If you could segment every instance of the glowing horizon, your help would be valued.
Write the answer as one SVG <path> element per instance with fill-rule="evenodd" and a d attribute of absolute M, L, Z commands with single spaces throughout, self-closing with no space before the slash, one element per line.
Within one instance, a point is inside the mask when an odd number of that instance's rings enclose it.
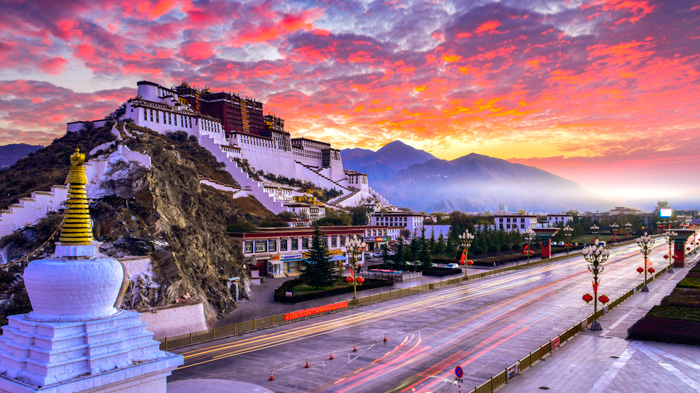
<path fill-rule="evenodd" d="M 1 81 L 0 144 L 20 143 L 46 144 L 65 132 L 65 122 L 102 118 L 135 94 L 135 82 L 144 79 L 172 86 L 186 80 L 197 86 L 234 92 L 263 101 L 265 112 L 284 117 L 286 129 L 294 135 L 326 140 L 339 149 L 357 147 L 375 149 L 397 139 L 444 159 L 452 159 L 474 152 L 544 169 L 609 197 L 625 199 L 700 195 L 700 84 L 700 6 L 689 0 L 666 2 L 658 0 L 478 1 L 334 1 L 252 2 L 169 0 L 104 2 L 79 0 L 68 3 L 42 0 L 12 3 L 0 17 Z"/>

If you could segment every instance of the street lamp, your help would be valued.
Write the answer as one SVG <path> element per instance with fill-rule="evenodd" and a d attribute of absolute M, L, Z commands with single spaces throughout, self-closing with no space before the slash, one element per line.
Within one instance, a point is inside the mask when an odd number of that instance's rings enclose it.
<path fill-rule="evenodd" d="M 467 278 L 467 267 L 469 262 L 467 258 L 468 254 L 468 250 L 471 244 L 474 239 L 474 235 L 469 233 L 466 229 L 464 233 L 458 236 L 460 243 L 463 248 L 463 256 L 465 269 L 465 273 L 464 277 Z"/>
<path fill-rule="evenodd" d="M 628 222 L 629 223 L 624 224 L 626 233 L 625 237 L 627 238 L 631 237 L 631 232 L 632 224 Z"/>
<path fill-rule="evenodd" d="M 669 247 L 669 251 L 667 256 L 665 258 L 669 259 L 670 263 L 668 271 L 668 273 L 672 273 L 674 272 L 672 268 L 673 266 L 673 260 L 674 258 L 672 254 L 672 247 L 674 243 L 674 241 L 678 236 L 679 235 L 675 232 L 670 229 L 668 231 L 664 233 L 664 236 L 666 240 Z"/>
<path fill-rule="evenodd" d="M 640 248 L 640 252 L 644 255 L 644 285 L 641 291 L 644 292 L 648 292 L 647 281 L 647 273 L 648 267 L 647 269 L 648 256 L 652 251 L 653 246 L 655 241 L 653 237 L 648 235 L 645 231 L 644 236 L 639 237 L 637 240 L 637 244 Z"/>
<path fill-rule="evenodd" d="M 357 271 L 357 264 L 358 256 L 363 252 L 366 247 L 366 243 L 360 238 L 355 235 L 348 240 L 346 247 L 350 254 L 353 267 L 353 275 L 352 279 L 353 285 L 353 299 L 357 299 L 356 293 L 356 289 L 358 278 L 356 275 Z M 363 279 L 360 276 L 359 279 Z"/>
<path fill-rule="evenodd" d="M 527 262 L 529 265 L 529 259 L 531 255 L 534 255 L 534 250 L 533 252 L 530 248 L 531 241 L 536 237 L 536 233 L 530 228 L 527 228 L 522 234 L 524 240 L 526 244 L 524 248 L 524 252 L 527 256 Z"/>
<path fill-rule="evenodd" d="M 596 225 L 594 223 L 594 225 L 590 227 L 590 229 L 593 234 L 593 243 L 596 244 L 597 242 L 599 230 L 600 228 Z"/>
<path fill-rule="evenodd" d="M 566 241 L 567 255 L 569 254 L 571 243 L 570 245 L 570 240 L 572 236 L 573 228 L 572 228 L 567 225 L 567 226 L 562 229 L 564 233 L 565 238 L 567 239 Z"/>
<path fill-rule="evenodd" d="M 582 254 L 584 258 L 588 263 L 588 270 L 594 275 L 593 286 L 594 294 L 593 299 L 590 299 L 590 294 L 585 294 L 583 298 L 586 302 L 593 300 L 594 302 L 594 314 L 597 313 L 597 302 L 600 300 L 604 305 L 609 299 L 606 295 L 602 295 L 599 300 L 597 295 L 599 282 L 598 275 L 602 273 L 604 269 L 603 265 L 607 260 L 610 254 L 609 250 L 605 247 L 601 246 L 591 245 L 589 246 L 585 246 L 582 250 Z M 596 319 L 591 326 L 591 330 L 596 331 L 603 330 Z"/>
<path fill-rule="evenodd" d="M 617 241 L 617 235 L 619 227 L 619 225 L 615 223 L 614 223 L 610 226 L 612 234 L 612 239 L 613 241 Z"/>

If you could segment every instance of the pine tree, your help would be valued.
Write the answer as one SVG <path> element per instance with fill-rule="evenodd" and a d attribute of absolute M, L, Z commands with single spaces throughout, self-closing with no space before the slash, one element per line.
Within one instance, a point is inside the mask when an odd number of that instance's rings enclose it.
<path fill-rule="evenodd" d="M 420 250 L 418 256 L 418 258 L 424 268 L 430 269 L 432 260 L 428 242 L 423 239 L 421 239 Z"/>
<path fill-rule="evenodd" d="M 435 255 L 441 255 L 445 253 L 445 247 L 446 249 L 445 240 L 443 234 L 441 233 L 438 238 L 437 243 L 435 249 Z"/>
<path fill-rule="evenodd" d="M 335 269 L 331 267 L 328 249 L 327 245 L 323 242 L 321 230 L 316 223 L 312 242 L 312 246 L 308 251 L 309 256 L 306 261 L 306 269 L 302 272 L 301 277 L 304 281 L 306 285 L 316 288 L 326 287 L 332 285 L 336 280 L 335 273 Z"/>

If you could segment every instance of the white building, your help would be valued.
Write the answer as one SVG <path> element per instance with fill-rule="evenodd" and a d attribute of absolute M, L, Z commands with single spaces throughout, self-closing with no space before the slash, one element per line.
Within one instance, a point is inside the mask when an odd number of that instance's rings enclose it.
<path fill-rule="evenodd" d="M 573 220 L 573 216 L 565 214 L 547 214 L 547 219 L 546 223 L 548 227 L 554 227 L 558 225 L 563 225 L 562 227 L 566 226 Z"/>
<path fill-rule="evenodd" d="M 329 143 L 303 138 L 292 138 L 283 128 L 283 120 L 268 116 L 270 123 L 256 133 L 231 131 L 227 135 L 219 118 L 200 113 L 191 101 L 198 93 L 189 87 L 179 96 L 177 88 L 168 88 L 149 81 L 139 81 L 137 85 L 137 95 L 125 103 L 125 112 L 119 120 L 131 119 L 136 125 L 149 128 L 159 133 L 183 131 L 197 138 L 200 144 L 208 149 L 219 159 L 237 160 L 236 167 L 241 168 L 246 165 L 256 172 L 260 171 L 315 184 L 318 188 L 339 190 L 343 194 L 330 203 L 340 207 L 358 206 L 368 199 L 376 200 L 382 206 L 390 206 L 389 202 L 370 187 L 366 175 L 344 170 L 339 150 L 332 148 Z M 227 165 L 226 169 L 237 181 L 250 189 L 253 195 L 271 211 L 278 212 L 283 209 L 281 204 L 288 200 L 287 191 L 283 190 L 281 196 L 278 189 L 276 196 L 271 188 L 255 190 L 264 186 L 251 184 L 251 180 L 242 178 L 251 176 Z M 88 122 L 80 121 L 67 124 L 67 132 L 76 132 L 89 126 Z M 95 127 L 103 126 L 109 119 L 90 122 Z"/>
<path fill-rule="evenodd" d="M 410 233 L 409 238 L 416 236 L 420 236 L 423 225 L 423 222 L 426 217 L 423 213 L 403 212 L 380 212 L 378 213 L 372 213 L 370 221 L 370 225 L 377 225 L 393 227 L 398 227 L 401 229 L 407 229 Z"/>
<path fill-rule="evenodd" d="M 506 231 L 514 231 L 516 230 L 522 233 L 527 229 L 532 229 L 537 228 L 537 216 L 535 215 L 502 214 L 494 215 L 494 229 L 498 230 L 502 228 Z"/>
<path fill-rule="evenodd" d="M 446 242 L 449 235 L 451 225 L 424 225 L 425 231 L 424 237 L 429 240 L 433 235 L 436 240 L 442 235 Z"/>

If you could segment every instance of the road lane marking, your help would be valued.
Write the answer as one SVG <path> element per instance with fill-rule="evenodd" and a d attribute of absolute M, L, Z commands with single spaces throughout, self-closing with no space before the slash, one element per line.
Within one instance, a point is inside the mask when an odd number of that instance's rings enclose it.
<path fill-rule="evenodd" d="M 588 393 L 602 393 L 606 392 L 609 386 L 614 380 L 618 374 L 625 366 L 632 356 L 636 351 L 636 349 L 630 346 L 622 354 L 595 383 L 592 388 L 588 390 Z"/>

